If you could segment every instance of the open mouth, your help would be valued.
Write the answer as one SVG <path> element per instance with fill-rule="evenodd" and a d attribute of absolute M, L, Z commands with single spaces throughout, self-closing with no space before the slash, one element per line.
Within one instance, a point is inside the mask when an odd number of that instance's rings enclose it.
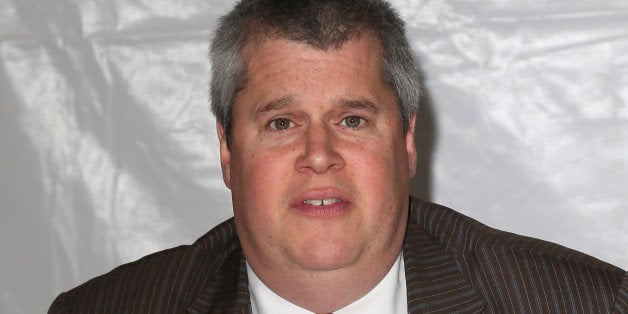
<path fill-rule="evenodd" d="M 326 196 L 311 195 L 295 204 L 294 208 L 301 214 L 313 218 L 330 218 L 337 217 L 344 214 L 349 209 L 350 203 L 341 196 L 340 195 Z"/>
<path fill-rule="evenodd" d="M 339 198 L 328 198 L 326 199 L 308 199 L 303 201 L 304 205 L 305 204 L 316 206 L 326 206 L 342 202 Z"/>

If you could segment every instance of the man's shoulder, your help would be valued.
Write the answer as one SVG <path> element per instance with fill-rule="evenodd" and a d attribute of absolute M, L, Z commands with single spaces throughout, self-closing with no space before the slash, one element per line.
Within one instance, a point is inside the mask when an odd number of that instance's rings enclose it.
<path fill-rule="evenodd" d="M 550 257 L 554 259 L 561 259 L 595 268 L 614 270 L 620 269 L 596 258 L 558 244 L 540 239 L 513 233 L 492 228 L 476 220 L 447 207 L 413 198 L 411 202 L 411 219 L 417 223 L 428 233 L 452 252 L 464 253 L 493 250 L 498 251 L 507 251 L 517 253 L 531 257 Z"/>
<path fill-rule="evenodd" d="M 92 279 L 58 296 L 49 309 L 49 313 L 69 312 L 114 312 L 118 309 L 159 312 L 172 312 L 193 300 L 229 258 L 236 252 L 235 260 L 239 260 L 240 248 L 233 221 L 230 219 L 217 226 L 200 238 L 193 245 L 184 245 L 156 252 L 129 263 L 119 266 L 107 273 Z"/>
<path fill-rule="evenodd" d="M 447 207 L 415 199 L 411 199 L 410 219 L 440 244 L 455 259 L 459 269 L 463 271 L 476 288 L 480 289 L 494 309 L 506 311 L 518 311 L 517 304 L 535 306 L 541 309 L 559 309 L 568 310 L 576 301 L 592 311 L 609 312 L 613 306 L 627 307 L 625 303 L 628 299 L 628 274 L 620 268 L 580 252 L 551 242 L 494 229 Z M 564 305 L 563 300 L 572 300 Z"/>

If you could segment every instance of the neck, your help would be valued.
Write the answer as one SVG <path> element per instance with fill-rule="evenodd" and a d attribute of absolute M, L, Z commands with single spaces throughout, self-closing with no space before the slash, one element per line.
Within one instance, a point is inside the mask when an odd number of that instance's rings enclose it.
<path fill-rule="evenodd" d="M 249 261 L 251 267 L 262 282 L 278 295 L 292 303 L 315 313 L 330 313 L 338 310 L 356 301 L 373 289 L 386 275 L 401 252 L 401 242 L 396 247 L 385 255 L 381 254 L 371 258 L 363 258 L 361 262 L 341 269 L 322 271 L 293 270 L 289 271 L 283 267 L 277 267 L 269 268 L 264 265 L 260 268 Z M 258 269 L 265 269 L 261 272 L 255 270 Z"/>

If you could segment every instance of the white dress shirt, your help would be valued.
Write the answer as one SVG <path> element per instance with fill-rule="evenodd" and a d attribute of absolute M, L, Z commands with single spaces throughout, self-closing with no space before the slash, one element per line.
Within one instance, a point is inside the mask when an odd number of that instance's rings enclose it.
<path fill-rule="evenodd" d="M 333 313 L 337 314 L 356 314 L 407 313 L 407 302 L 404 260 L 401 252 L 396 261 L 383 279 L 369 292 L 361 298 L 341 309 Z M 252 314 L 265 314 L 269 313 L 276 314 L 309 314 L 313 313 L 294 304 L 284 299 L 275 293 L 264 284 L 255 274 L 247 262 L 247 268 L 252 310 Z"/>

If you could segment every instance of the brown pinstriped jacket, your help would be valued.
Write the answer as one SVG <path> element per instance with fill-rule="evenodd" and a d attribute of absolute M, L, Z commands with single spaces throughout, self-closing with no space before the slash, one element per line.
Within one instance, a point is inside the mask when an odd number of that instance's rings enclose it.
<path fill-rule="evenodd" d="M 430 312 L 457 313 L 487 312 L 494 313 L 628 313 L 628 274 L 621 269 L 584 254 L 549 242 L 495 230 L 448 208 L 410 198 L 410 218 L 403 248 L 406 276 L 408 309 L 409 313 L 426 313 Z M 250 313 L 250 302 L 245 261 L 235 230 L 234 221 L 230 219 L 215 228 L 191 245 L 181 246 L 149 255 L 135 262 L 123 265 L 58 296 L 49 309 L 49 313 L 182 313 Z"/>

